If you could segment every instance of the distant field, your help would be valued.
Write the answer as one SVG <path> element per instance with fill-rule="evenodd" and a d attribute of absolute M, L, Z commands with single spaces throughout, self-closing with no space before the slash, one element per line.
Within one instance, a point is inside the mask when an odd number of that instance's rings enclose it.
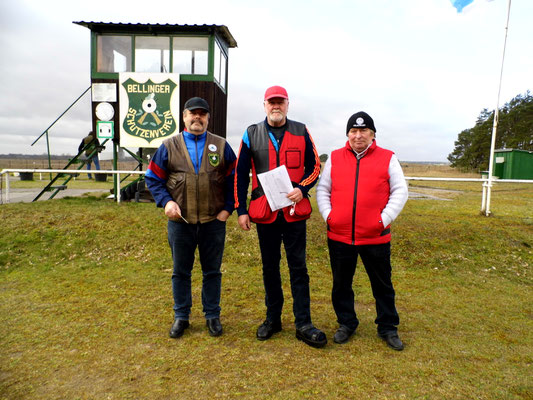
<path fill-rule="evenodd" d="M 440 164 L 412 163 L 402 163 L 402 167 L 406 176 L 425 176 L 446 177 L 456 177 L 460 176 L 465 177 L 480 177 L 480 174 L 472 173 L 466 174 L 453 168 L 448 165 Z M 48 159 L 16 159 L 0 158 L 0 169 L 11 168 L 48 169 Z M 52 169 L 62 169 L 70 160 L 66 158 L 61 160 L 51 160 Z M 137 163 L 134 161 L 119 161 L 119 169 L 126 170 L 136 167 Z M 112 169 L 112 164 L 111 160 L 100 161 L 102 169 Z M 78 165 L 71 167 L 73 169 L 77 168 Z"/>
<path fill-rule="evenodd" d="M 470 173 L 465 173 L 454 168 L 449 165 L 439 164 L 411 163 L 403 163 L 402 161 L 401 165 L 405 176 L 418 177 L 446 177 L 450 178 L 454 177 L 471 178 L 480 178 L 481 174 L 472 172 Z"/>
<path fill-rule="evenodd" d="M 49 164 L 48 159 L 18 159 L 0 158 L 0 169 L 49 169 Z M 58 160 L 51 160 L 51 169 L 63 169 L 69 161 L 69 158 Z M 129 170 L 137 166 L 136 161 L 119 161 L 119 169 L 124 170 Z M 112 160 L 100 160 L 101 169 L 112 169 Z M 70 169 L 77 169 L 80 164 L 75 164 L 70 167 Z"/>

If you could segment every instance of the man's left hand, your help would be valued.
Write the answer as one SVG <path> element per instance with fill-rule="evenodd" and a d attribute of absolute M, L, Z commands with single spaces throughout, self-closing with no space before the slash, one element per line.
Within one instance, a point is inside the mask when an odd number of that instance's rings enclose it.
<path fill-rule="evenodd" d="M 302 192 L 300 188 L 294 188 L 289 194 L 288 192 L 287 198 L 288 198 L 295 203 L 296 203 L 300 202 L 303 198 L 303 196 Z"/>
<path fill-rule="evenodd" d="M 229 218 L 230 214 L 227 210 L 221 210 L 217 215 L 217 219 L 223 222 L 224 222 Z"/>

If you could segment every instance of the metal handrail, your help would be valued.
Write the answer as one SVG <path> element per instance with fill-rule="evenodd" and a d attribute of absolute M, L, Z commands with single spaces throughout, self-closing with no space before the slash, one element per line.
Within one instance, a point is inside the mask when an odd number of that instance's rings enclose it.
<path fill-rule="evenodd" d="M 0 177 L 5 174 L 6 190 L 6 203 L 9 203 L 9 194 L 10 184 L 9 173 L 16 172 L 44 173 L 78 174 L 80 173 L 93 174 L 113 174 L 117 175 L 116 185 L 115 192 L 115 197 L 118 203 L 122 202 L 121 201 L 120 182 L 120 174 L 137 174 L 142 175 L 146 174 L 146 171 L 131 171 L 109 170 L 83 170 L 45 169 L 3 169 L 0 173 Z"/>
<path fill-rule="evenodd" d="M 146 171 L 130 171 L 108 170 L 78 170 L 50 169 L 4 169 L 0 171 L 0 175 L 6 175 L 6 203 L 9 203 L 9 173 L 14 172 L 48 173 L 77 174 L 81 173 L 102 174 L 117 174 L 115 193 L 118 204 L 121 200 L 120 189 L 120 174 L 133 174 L 142 175 L 146 174 Z M 482 182 L 485 190 L 485 186 L 489 184 L 489 178 L 448 178 L 426 177 L 404 177 L 407 181 L 411 180 L 430 181 L 445 181 L 468 182 Z M 498 183 L 533 183 L 533 180 L 491 179 L 491 182 Z"/>
<path fill-rule="evenodd" d="M 93 142 L 86 144 L 83 148 L 75 157 L 71 159 L 63 169 L 64 170 L 68 170 L 69 166 L 77 162 L 83 153 L 85 151 L 91 147 L 93 144 Z M 57 177 L 52 178 L 52 173 L 50 173 L 50 181 L 48 185 L 35 197 L 33 201 L 37 201 L 44 193 L 48 191 L 51 186 L 63 175 L 59 174 L 55 176 Z M 88 157 L 91 158 L 97 153 L 97 147 L 95 147 L 91 152 Z M 52 199 L 60 190 L 56 190 L 48 199 Z M 63 184 L 66 184 L 73 177 L 69 177 Z M 84 165 L 80 165 L 77 169 L 80 170 Z M 107 139 L 101 144 L 103 145 L 110 139 Z"/>
<path fill-rule="evenodd" d="M 67 112 L 73 107 L 72 106 L 78 102 L 91 88 L 91 85 L 69 106 L 48 128 L 43 131 L 43 133 L 30 145 L 33 146 L 43 135 L 47 134 L 48 130 Z"/>
<path fill-rule="evenodd" d="M 433 181 L 447 181 L 468 182 L 488 182 L 489 178 L 448 178 L 426 177 L 405 177 L 406 180 L 410 180 Z M 492 178 L 491 181 L 495 183 L 533 183 L 533 180 L 508 179 L 496 179 Z"/>
<path fill-rule="evenodd" d="M 50 150 L 49 137 L 48 132 L 50 128 L 72 108 L 91 88 L 91 86 L 90 86 L 63 112 L 39 137 L 30 145 L 32 146 L 44 135 L 46 135 L 46 143 L 48 159 L 48 165 L 50 169 L 51 167 L 51 159 Z M 51 175 L 49 179 L 52 179 Z"/>

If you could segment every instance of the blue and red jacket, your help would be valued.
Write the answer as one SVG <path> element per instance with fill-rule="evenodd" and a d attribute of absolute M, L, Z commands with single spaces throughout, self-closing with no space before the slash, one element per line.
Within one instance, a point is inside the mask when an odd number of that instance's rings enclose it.
<path fill-rule="evenodd" d="M 244 133 L 239 152 L 235 176 L 235 206 L 239 216 L 248 213 L 252 222 L 261 223 L 271 223 L 276 219 L 279 210 L 272 212 L 256 175 L 271 170 L 282 165 L 286 166 L 289 176 L 294 187 L 300 188 L 304 197 L 295 207 L 294 215 L 290 215 L 290 206 L 282 209 L 285 218 L 289 223 L 309 218 L 311 213 L 311 207 L 308 197 L 308 192 L 316 183 L 319 176 L 321 164 L 313 141 L 305 125 L 296 121 L 288 120 L 285 126 L 285 131 L 279 145 L 274 136 L 269 130 L 266 121 L 250 126 Z M 250 206 L 247 211 L 247 198 L 250 169 L 252 173 L 252 190 Z"/>
<path fill-rule="evenodd" d="M 165 207 L 167 202 L 173 200 L 167 188 L 168 177 L 170 172 L 168 168 L 168 151 L 166 145 L 161 145 L 152 157 L 145 175 L 145 181 L 158 207 Z M 183 130 L 184 140 L 196 173 L 198 173 L 206 144 L 206 140 L 207 132 L 197 136 Z M 234 180 L 234 167 L 230 167 L 224 183 L 225 203 L 224 209 L 231 213 L 234 208 L 233 188 Z M 236 161 L 236 157 L 230 145 L 227 141 L 224 150 L 224 159 L 228 165 L 234 165 Z"/>

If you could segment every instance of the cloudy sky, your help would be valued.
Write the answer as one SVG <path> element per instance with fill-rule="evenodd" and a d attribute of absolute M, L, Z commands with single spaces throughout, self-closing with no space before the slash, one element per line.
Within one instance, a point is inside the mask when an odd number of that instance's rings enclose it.
<path fill-rule="evenodd" d="M 319 154 L 328 153 L 344 144 L 346 122 L 350 115 L 360 110 L 367 111 L 375 120 L 378 144 L 394 151 L 402 161 L 445 161 L 460 131 L 473 126 L 482 108 L 493 109 L 496 105 L 507 14 L 508 0 L 475 0 L 460 12 L 447 0 L 329 0 L 257 1 L 253 0 L 151 1 L 3 0 L 0 5 L 0 41 L 2 52 L 0 60 L 0 154 L 13 153 L 38 154 L 46 152 L 46 140 L 31 144 L 90 84 L 90 31 L 71 21 L 95 21 L 133 23 L 208 24 L 226 25 L 239 45 L 229 52 L 228 140 L 236 152 L 245 127 L 263 119 L 262 97 L 268 85 L 286 86 L 290 99 L 289 118 L 306 123 L 315 141 Z M 517 95 L 533 88 L 533 1 L 514 0 L 512 4 L 500 105 Z M 49 133 L 52 154 L 72 154 L 90 127 L 90 96 L 85 96 Z"/>

